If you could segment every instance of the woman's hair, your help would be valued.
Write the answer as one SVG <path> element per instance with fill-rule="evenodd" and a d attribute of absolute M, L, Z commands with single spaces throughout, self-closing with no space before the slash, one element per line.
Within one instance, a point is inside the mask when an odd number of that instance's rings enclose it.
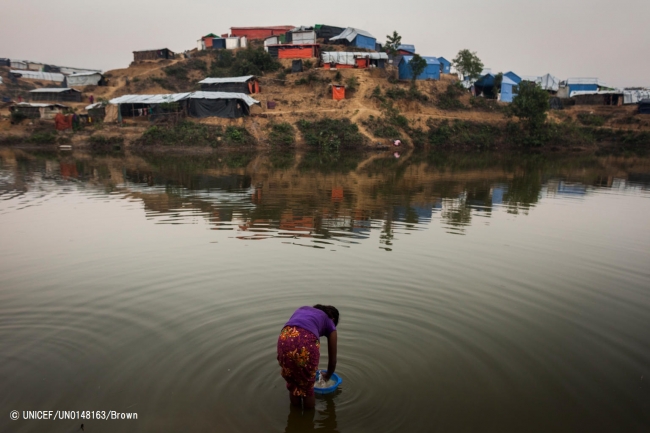
<path fill-rule="evenodd" d="M 318 309 L 326 313 L 329 318 L 333 320 L 333 321 L 336 327 L 337 326 L 339 321 L 339 313 L 338 309 L 333 306 L 317 304 L 313 306 L 313 308 Z"/>

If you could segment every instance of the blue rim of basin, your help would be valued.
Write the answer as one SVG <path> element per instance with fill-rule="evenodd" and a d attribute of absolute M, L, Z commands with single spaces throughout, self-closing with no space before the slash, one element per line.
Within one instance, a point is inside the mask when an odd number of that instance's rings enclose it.
<path fill-rule="evenodd" d="M 314 392 L 317 394 L 326 394 L 334 392 L 342 382 L 342 378 L 335 373 L 331 376 L 331 380 L 335 380 L 335 384 L 329 387 L 325 388 L 319 388 L 315 386 L 314 387 Z M 321 370 L 317 373 L 321 374 L 327 371 Z"/>

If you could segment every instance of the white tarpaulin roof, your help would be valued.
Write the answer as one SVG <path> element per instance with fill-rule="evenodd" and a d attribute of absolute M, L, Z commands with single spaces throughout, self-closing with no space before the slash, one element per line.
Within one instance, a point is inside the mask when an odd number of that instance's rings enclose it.
<path fill-rule="evenodd" d="M 541 77 L 540 76 L 538 83 L 542 89 L 549 91 L 553 91 L 557 92 L 559 89 L 559 79 L 551 74 L 547 74 Z"/>
<path fill-rule="evenodd" d="M 91 104 L 85 107 L 86 110 L 89 110 L 97 108 L 101 108 L 103 104 L 104 103 L 99 102 L 97 103 Z"/>
<path fill-rule="evenodd" d="M 50 104 L 46 103 L 32 103 L 20 102 L 22 103 L 18 103 L 14 104 L 14 106 L 21 107 L 33 107 L 37 108 L 52 107 L 67 108 L 67 106 L 62 104 L 54 103 Z"/>
<path fill-rule="evenodd" d="M 22 78 L 40 80 L 58 82 L 63 82 L 64 78 L 64 75 L 59 73 L 52 73 L 35 71 L 23 70 L 9 70 L 13 74 L 19 74 Z"/>
<path fill-rule="evenodd" d="M 605 83 L 601 81 L 597 78 L 568 78 L 567 80 L 567 84 L 570 85 L 585 84 L 589 85 L 589 84 L 593 85 L 594 84 L 601 87 L 607 87 Z"/>
<path fill-rule="evenodd" d="M 82 93 L 77 90 L 69 88 L 43 88 L 39 89 L 31 90 L 30 93 L 58 93 L 72 90 L 72 91 L 80 93 Z"/>
<path fill-rule="evenodd" d="M 85 73 L 80 73 L 67 76 L 67 86 L 77 86 L 98 85 L 102 78 L 102 74 L 94 72 L 89 72 Z"/>
<path fill-rule="evenodd" d="M 359 35 L 360 35 L 375 39 L 371 34 L 363 30 L 357 29 L 351 27 L 347 27 L 342 33 L 337 36 L 330 38 L 330 41 L 337 40 L 345 39 L 351 42 Z"/>
<path fill-rule="evenodd" d="M 322 59 L 323 63 L 332 63 L 348 65 L 355 65 L 355 58 L 362 58 L 366 57 L 374 60 L 381 59 L 387 60 L 388 58 L 387 53 L 378 53 L 356 52 L 338 52 L 322 52 Z"/>
<path fill-rule="evenodd" d="M 260 102 L 243 93 L 219 92 L 208 92 L 199 91 L 191 93 L 163 94 L 155 95 L 126 95 L 110 100 L 109 103 L 117 105 L 122 104 L 158 104 L 163 103 L 176 102 L 187 99 L 239 99 L 244 101 L 247 105 L 251 106 Z"/>
<path fill-rule="evenodd" d="M 587 91 L 589 90 L 585 91 L 571 91 L 569 97 L 571 97 L 585 95 L 596 95 L 615 94 L 621 94 L 624 92 L 615 90 L 591 91 Z"/>
<path fill-rule="evenodd" d="M 624 104 L 636 104 L 645 99 L 650 99 L 650 89 L 640 89 L 636 90 L 623 90 L 624 100 Z"/>
<path fill-rule="evenodd" d="M 255 76 L 249 75 L 248 76 L 232 77 L 228 77 L 212 78 L 208 77 L 198 83 L 200 84 L 206 84 L 229 83 L 244 83 L 248 81 Z"/>

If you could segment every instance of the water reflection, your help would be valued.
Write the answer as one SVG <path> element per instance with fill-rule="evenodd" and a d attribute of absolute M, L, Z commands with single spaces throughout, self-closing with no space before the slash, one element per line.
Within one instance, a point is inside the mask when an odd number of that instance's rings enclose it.
<path fill-rule="evenodd" d="M 5 149 L 1 151 L 0 199 L 9 201 L 28 193 L 28 199 L 2 209 L 4 213 L 26 206 L 36 206 L 50 194 L 63 194 L 71 188 L 87 190 L 91 194 L 107 194 L 142 203 L 147 218 L 157 224 L 195 224 L 206 221 L 212 230 L 232 231 L 238 240 L 282 239 L 291 244 L 323 249 L 333 246 L 346 247 L 374 238 L 375 230 L 379 247 L 391 252 L 402 234 L 438 226 L 448 234 L 465 235 L 477 223 L 488 224 L 496 211 L 516 215 L 528 215 L 543 198 L 581 199 L 595 188 L 612 190 L 634 188 L 648 190 L 649 160 L 640 158 L 539 156 L 463 155 L 406 152 L 398 160 L 391 154 L 335 154 L 279 152 L 268 154 L 239 153 L 200 155 L 151 155 L 122 154 L 112 155 L 34 153 Z"/>
<path fill-rule="evenodd" d="M 340 431 L 337 423 L 336 413 L 335 396 L 341 392 L 340 390 L 331 395 L 318 396 L 316 402 L 316 406 L 314 410 L 303 411 L 302 409 L 292 406 L 290 408 L 286 426 L 285 433 L 299 433 L 312 432 L 337 433 Z"/>

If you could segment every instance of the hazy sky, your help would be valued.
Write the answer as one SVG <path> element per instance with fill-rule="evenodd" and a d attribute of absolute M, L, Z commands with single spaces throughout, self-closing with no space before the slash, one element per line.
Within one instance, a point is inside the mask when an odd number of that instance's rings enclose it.
<path fill-rule="evenodd" d="M 131 60 L 133 50 L 167 47 L 176 52 L 194 48 L 200 36 L 212 32 L 217 34 L 226 33 L 231 26 L 267 25 L 300 25 L 327 24 L 343 27 L 350 26 L 367 30 L 383 43 L 386 35 L 397 29 L 404 43 L 414 44 L 421 55 L 443 56 L 451 60 L 460 49 L 467 48 L 478 53 L 483 62 L 495 72 L 512 70 L 521 75 L 541 75 L 549 72 L 563 79 L 570 77 L 597 77 L 613 86 L 650 85 L 650 0 L 461 0 L 435 1 L 333 0 L 321 2 L 299 1 L 276 2 L 255 0 L 229 2 L 212 0 L 112 0 L 101 2 L 89 0 L 0 0 L 2 15 L 0 30 L 0 57 L 18 58 L 68 66 L 94 68 L 106 70 L 127 67 Z"/>

